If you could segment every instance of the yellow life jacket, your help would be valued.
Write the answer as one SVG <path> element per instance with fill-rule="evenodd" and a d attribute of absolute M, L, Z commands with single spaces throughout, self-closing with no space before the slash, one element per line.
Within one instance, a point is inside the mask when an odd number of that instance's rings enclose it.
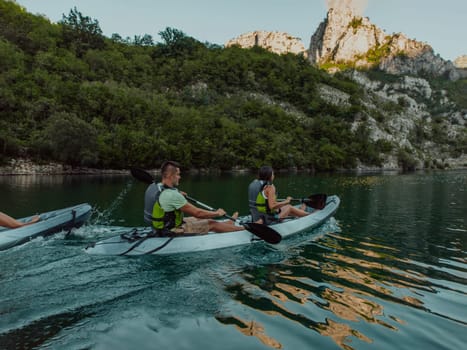
<path fill-rule="evenodd" d="M 272 210 L 271 210 L 270 206 L 269 208 L 268 200 L 264 194 L 264 189 L 268 183 L 264 183 L 259 191 L 256 198 L 256 202 L 255 204 L 258 211 L 259 212 L 264 214 L 273 215 L 277 212 Z"/>
<path fill-rule="evenodd" d="M 169 212 L 165 212 L 160 205 L 159 200 L 161 193 L 165 190 L 177 190 L 176 188 L 172 188 L 164 186 L 162 190 L 156 195 L 156 199 L 155 203 L 153 207 L 152 216 L 152 227 L 164 234 L 168 233 L 174 228 L 181 226 L 183 223 L 183 212 L 179 209 Z"/>

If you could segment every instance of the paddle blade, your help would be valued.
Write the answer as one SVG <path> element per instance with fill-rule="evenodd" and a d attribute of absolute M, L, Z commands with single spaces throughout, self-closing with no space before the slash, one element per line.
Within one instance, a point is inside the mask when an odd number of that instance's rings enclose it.
<path fill-rule="evenodd" d="M 131 166 L 130 171 L 133 177 L 139 180 L 148 184 L 150 184 L 154 182 L 154 180 L 153 176 L 143 169 L 136 167 L 132 167 Z"/>
<path fill-rule="evenodd" d="M 247 223 L 243 224 L 244 228 L 249 231 L 253 234 L 267 242 L 271 244 L 277 244 L 281 241 L 282 237 L 278 232 L 271 228 L 263 224 L 253 223 Z"/>
<path fill-rule="evenodd" d="M 310 195 L 307 199 L 303 199 L 303 203 L 307 204 L 306 205 L 315 209 L 323 209 L 326 205 L 327 195 L 325 194 L 312 194 L 314 195 Z"/>

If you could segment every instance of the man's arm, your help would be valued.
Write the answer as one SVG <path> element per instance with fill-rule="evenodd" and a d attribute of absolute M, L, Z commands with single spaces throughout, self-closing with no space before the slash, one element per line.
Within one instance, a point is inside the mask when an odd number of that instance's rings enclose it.
<path fill-rule="evenodd" d="M 186 203 L 185 205 L 180 208 L 180 210 L 186 214 L 187 214 L 200 219 L 209 219 L 225 215 L 226 212 L 222 209 L 217 209 L 216 211 L 212 211 L 204 210 L 195 206 L 190 203 Z"/>

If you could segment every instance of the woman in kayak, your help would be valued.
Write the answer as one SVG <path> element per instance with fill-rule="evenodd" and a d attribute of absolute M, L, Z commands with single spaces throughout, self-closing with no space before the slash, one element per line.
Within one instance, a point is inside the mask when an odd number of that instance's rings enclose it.
<path fill-rule="evenodd" d="M 301 217 L 309 215 L 309 212 L 305 211 L 306 205 L 302 204 L 301 208 L 297 208 L 291 205 L 291 197 L 287 197 L 285 200 L 278 202 L 277 197 L 276 189 L 273 183 L 274 179 L 274 172 L 271 166 L 262 166 L 259 170 L 258 179 L 255 179 L 249 186 L 249 204 L 251 213 L 253 217 L 253 222 L 261 218 L 265 224 L 269 224 L 290 216 L 295 217 Z"/>
<path fill-rule="evenodd" d="M 0 226 L 1 226 L 9 228 L 17 228 L 28 225 L 32 224 L 39 221 L 40 217 L 36 215 L 28 222 L 24 223 L 17 220 L 2 212 L 0 212 Z"/>

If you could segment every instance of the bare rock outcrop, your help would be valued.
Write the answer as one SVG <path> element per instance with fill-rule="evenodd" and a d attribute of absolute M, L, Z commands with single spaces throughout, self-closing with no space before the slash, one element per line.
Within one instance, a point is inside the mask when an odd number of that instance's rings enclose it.
<path fill-rule="evenodd" d="M 237 45 L 243 48 L 250 48 L 255 46 L 259 46 L 277 54 L 283 54 L 290 53 L 308 55 L 305 47 L 301 40 L 286 33 L 281 32 L 255 31 L 253 32 L 245 33 L 225 43 L 226 47 Z"/>
<path fill-rule="evenodd" d="M 455 68 L 467 69 L 467 55 L 462 55 L 454 60 L 454 65 L 457 67 Z"/>
<path fill-rule="evenodd" d="M 380 29 L 369 22 L 368 18 L 356 17 L 351 8 L 341 8 L 337 10 L 332 8 L 328 12 L 326 19 L 322 22 L 311 38 L 309 50 L 309 60 L 313 63 L 318 64 L 330 61 L 335 62 L 344 62 L 358 60 L 358 57 L 366 55 L 370 48 L 380 46 L 385 39 L 385 33 Z M 371 63 L 362 61 L 358 64 L 361 66 L 369 66 Z"/>
<path fill-rule="evenodd" d="M 454 66 L 456 67 L 459 74 L 461 78 L 466 79 L 467 77 L 467 55 L 464 55 L 459 57 L 454 60 Z"/>
<path fill-rule="evenodd" d="M 442 76 L 455 80 L 459 78 L 459 73 L 452 62 L 444 60 L 440 56 L 435 54 L 431 46 L 425 43 L 408 38 L 402 33 L 387 35 L 383 30 L 372 24 L 368 18 L 359 16 L 349 7 L 341 7 L 336 9 L 330 8 L 325 19 L 320 25 L 311 38 L 308 58 L 314 64 L 336 68 L 341 64 L 348 65 L 358 68 L 378 68 L 386 72 L 399 75 L 404 74 Z"/>

